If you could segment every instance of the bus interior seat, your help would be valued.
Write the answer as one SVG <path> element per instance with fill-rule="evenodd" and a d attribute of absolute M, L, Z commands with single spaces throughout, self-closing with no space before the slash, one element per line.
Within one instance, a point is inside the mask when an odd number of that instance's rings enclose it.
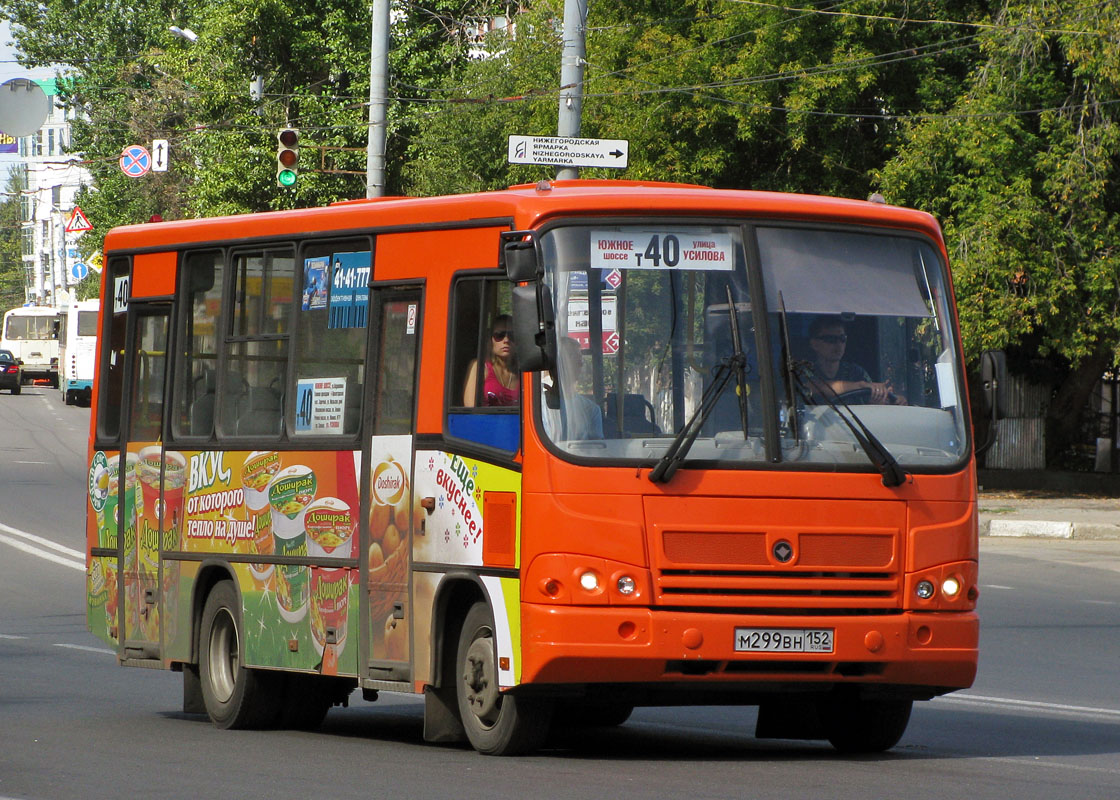
<path fill-rule="evenodd" d="M 661 432 L 655 421 L 655 414 L 653 406 L 643 395 L 630 393 L 623 396 L 622 420 L 622 435 L 659 435 Z M 607 393 L 603 421 L 604 434 L 609 438 L 619 436 L 619 430 L 616 393 Z"/>
<path fill-rule="evenodd" d="M 282 395 L 272 387 L 249 387 L 241 413 L 237 418 L 236 435 L 256 435 L 279 434 L 281 430 L 282 412 Z"/>
<path fill-rule="evenodd" d="M 191 436 L 210 436 L 214 429 L 214 417 L 216 398 L 216 383 L 215 374 L 212 369 L 206 369 L 195 378 L 193 386 L 194 390 L 193 399 L 189 411 L 189 432 Z"/>

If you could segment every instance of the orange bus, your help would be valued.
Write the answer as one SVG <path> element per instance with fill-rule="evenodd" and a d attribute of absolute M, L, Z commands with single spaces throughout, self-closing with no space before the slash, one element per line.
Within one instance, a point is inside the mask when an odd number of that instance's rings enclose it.
<path fill-rule="evenodd" d="M 884 751 L 903 736 L 913 702 L 972 685 L 977 665 L 977 513 L 972 438 L 955 307 L 943 238 L 931 215 L 872 202 L 638 182 L 546 181 L 498 192 L 433 198 L 353 201 L 322 208 L 123 227 L 107 234 L 89 456 L 88 623 L 125 665 L 182 671 L 185 711 L 204 712 L 220 727 L 315 726 L 357 687 L 369 701 L 383 691 L 423 694 L 426 741 L 465 741 L 484 754 L 514 754 L 538 747 L 552 726 L 621 725 L 636 705 L 757 705 L 759 737 L 826 739 L 843 752 Z"/>

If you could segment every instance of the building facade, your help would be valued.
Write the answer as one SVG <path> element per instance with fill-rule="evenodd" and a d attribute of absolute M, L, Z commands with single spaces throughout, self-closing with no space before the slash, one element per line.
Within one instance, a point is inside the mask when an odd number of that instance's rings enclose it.
<path fill-rule="evenodd" d="M 18 143 L 20 162 L 18 166 L 22 204 L 22 249 L 27 304 L 64 308 L 69 305 L 73 287 L 80 281 L 80 259 L 77 248 L 78 233 L 67 233 L 66 228 L 72 216 L 78 191 L 91 180 L 80 156 L 69 152 L 71 128 L 75 113 L 57 103 L 57 83 L 51 79 L 37 81 L 51 100 L 50 111 L 44 124 L 35 134 L 20 138 Z"/>

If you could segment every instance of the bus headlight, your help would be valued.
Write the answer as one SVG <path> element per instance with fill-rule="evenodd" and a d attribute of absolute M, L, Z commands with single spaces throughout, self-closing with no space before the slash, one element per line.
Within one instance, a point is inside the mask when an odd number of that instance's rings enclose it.
<path fill-rule="evenodd" d="M 934 584 L 928 580 L 922 580 L 917 583 L 915 590 L 918 597 L 923 600 L 927 600 L 933 597 L 935 590 Z"/>
<path fill-rule="evenodd" d="M 619 577 L 616 584 L 619 593 L 626 596 L 631 595 L 637 590 L 637 584 L 633 577 L 628 575 L 624 575 Z"/>
<path fill-rule="evenodd" d="M 599 587 L 598 578 L 595 572 L 589 570 L 582 573 L 579 578 L 580 585 L 585 590 L 589 592 L 597 591 Z"/>
<path fill-rule="evenodd" d="M 960 591 L 961 585 L 958 579 L 954 577 L 948 577 L 943 582 L 941 588 L 943 594 L 950 598 L 956 597 L 956 596 Z"/>

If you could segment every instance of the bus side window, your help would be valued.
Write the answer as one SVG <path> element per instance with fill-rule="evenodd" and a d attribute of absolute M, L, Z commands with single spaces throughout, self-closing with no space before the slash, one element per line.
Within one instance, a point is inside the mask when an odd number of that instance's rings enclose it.
<path fill-rule="evenodd" d="M 224 257 L 220 250 L 187 253 L 183 261 L 183 288 L 186 298 L 181 316 L 180 355 L 177 365 L 175 395 L 176 411 L 173 415 L 174 435 L 210 438 L 214 430 L 214 416 L 216 401 L 217 334 L 219 329 Z"/>
<path fill-rule="evenodd" d="M 218 402 L 217 425 L 220 434 L 227 437 L 267 437 L 278 440 L 282 434 L 284 402 L 287 383 L 291 320 L 295 289 L 295 255 L 293 246 L 278 246 L 274 248 L 236 252 L 231 259 L 232 292 L 226 297 L 232 308 L 223 348 L 223 367 L 218 377 Z"/>
<path fill-rule="evenodd" d="M 299 272 L 296 321 L 293 334 L 294 347 L 295 397 L 287 416 L 293 420 L 292 431 L 294 436 L 358 435 L 362 417 L 362 402 L 365 392 L 370 268 L 372 261 L 372 244 L 368 237 L 352 239 L 310 242 L 301 248 L 297 262 Z"/>
<path fill-rule="evenodd" d="M 447 431 L 449 435 L 508 451 L 517 451 L 520 442 L 521 378 L 513 358 L 510 318 L 511 298 L 510 284 L 503 277 L 462 278 L 453 285 L 451 317 L 453 324 L 449 365 Z"/>
<path fill-rule="evenodd" d="M 102 348 L 103 355 L 97 412 L 99 416 L 99 435 L 105 439 L 116 440 L 120 436 L 124 386 L 124 358 L 127 314 L 122 310 L 117 310 L 110 298 L 104 317 L 105 330 L 101 333 L 106 343 Z M 130 259 L 117 257 L 109 260 L 106 285 L 112 287 L 119 281 L 127 279 L 130 273 Z"/>

